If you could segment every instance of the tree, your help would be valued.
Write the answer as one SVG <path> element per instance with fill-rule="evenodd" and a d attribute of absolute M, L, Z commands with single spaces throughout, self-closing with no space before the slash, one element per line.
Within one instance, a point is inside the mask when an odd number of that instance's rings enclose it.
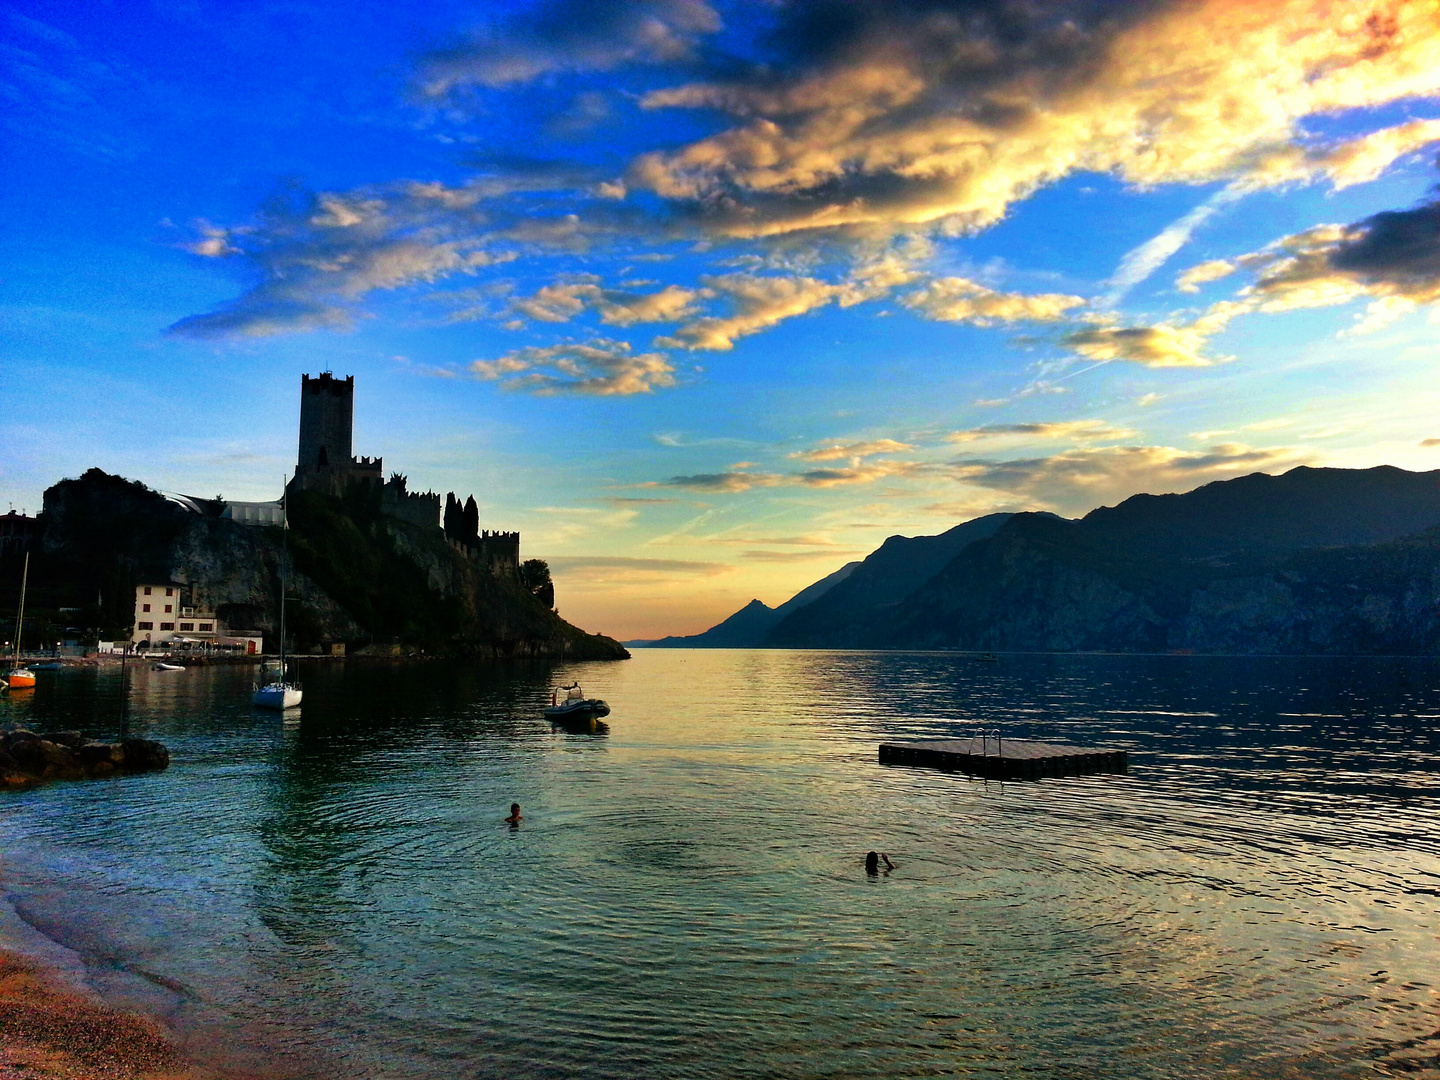
<path fill-rule="evenodd" d="M 443 530 L 446 536 L 458 540 L 461 530 L 461 507 L 454 493 L 447 492 L 443 518 Z"/>
<path fill-rule="evenodd" d="M 548 564 L 545 560 L 531 559 L 523 562 L 520 567 L 520 579 L 522 586 L 534 595 L 548 608 L 554 608 L 554 587 Z"/>
<path fill-rule="evenodd" d="M 463 508 L 463 534 L 462 539 L 468 542 L 477 538 L 479 533 L 479 521 L 478 508 L 472 494 L 467 500 Z"/>

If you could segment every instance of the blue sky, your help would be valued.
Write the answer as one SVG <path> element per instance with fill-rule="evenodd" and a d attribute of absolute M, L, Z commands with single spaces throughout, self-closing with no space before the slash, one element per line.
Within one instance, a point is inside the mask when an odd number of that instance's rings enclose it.
<path fill-rule="evenodd" d="M 1301 464 L 1440 466 L 1434 378 L 1440 293 L 1440 6 L 1418 2 L 1112 2 L 565 0 L 531 4 L 89 3 L 0 7 L 0 353 L 3 498 L 34 512 L 47 485 L 96 464 L 168 491 L 273 498 L 294 457 L 299 374 L 327 369 L 357 376 L 356 448 L 409 475 L 413 487 L 476 495 L 484 526 L 522 530 L 525 555 L 551 559 L 562 614 L 587 627 L 627 638 L 700 630 L 756 596 L 773 604 L 896 533 L 932 533 L 991 510 L 1046 509 L 1073 515 L 1129 496 Z"/>

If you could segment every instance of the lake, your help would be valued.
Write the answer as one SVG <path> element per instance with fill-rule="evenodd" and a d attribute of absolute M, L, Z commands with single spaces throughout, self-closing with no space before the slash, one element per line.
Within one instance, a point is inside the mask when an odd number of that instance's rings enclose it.
<path fill-rule="evenodd" d="M 1440 1076 L 1440 735 L 1440 662 L 1427 658 L 1256 658 L 1009 655 L 987 664 L 954 654 L 643 650 L 617 664 L 482 666 L 331 661 L 301 667 L 306 704 L 285 719 L 249 708 L 252 669 L 132 670 L 131 729 L 171 747 L 168 772 L 0 793 L 1 885 L 25 919 L 81 956 L 94 984 L 116 1002 L 157 1012 L 207 1061 L 281 1077 L 1297 1077 Z M 881 740 L 962 735 L 977 730 L 1128 749 L 1129 775 L 1002 783 L 876 763 Z M 48 673 L 34 694 L 0 700 L 0 723 L 113 735 L 120 688 L 116 671 Z M 614 709 L 603 728 L 555 729 L 540 716 L 553 687 L 575 678 Z M 867 849 L 888 852 L 898 868 L 870 878 L 861 863 Z M 518 829 L 501 823 L 512 800 L 524 806 Z"/>

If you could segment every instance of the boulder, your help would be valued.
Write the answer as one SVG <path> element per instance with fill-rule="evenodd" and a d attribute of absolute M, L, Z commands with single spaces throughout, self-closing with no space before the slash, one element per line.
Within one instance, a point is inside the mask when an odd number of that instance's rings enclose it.
<path fill-rule="evenodd" d="M 48 732 L 41 734 L 39 738 L 73 749 L 80 747 L 86 741 L 79 731 L 66 731 Z"/>
<path fill-rule="evenodd" d="M 0 738 L 0 746 L 7 748 L 18 742 L 36 739 L 40 737 L 33 731 L 21 728 L 5 732 Z"/>
<path fill-rule="evenodd" d="M 120 743 L 88 742 L 77 748 L 76 754 L 80 761 L 88 765 L 105 763 L 113 767 L 122 765 L 126 759 L 124 749 Z"/>
<path fill-rule="evenodd" d="M 140 739 L 125 739 L 121 744 L 124 755 L 125 769 L 130 772 L 163 770 L 169 766 L 169 750 L 162 744 L 156 741 Z"/>

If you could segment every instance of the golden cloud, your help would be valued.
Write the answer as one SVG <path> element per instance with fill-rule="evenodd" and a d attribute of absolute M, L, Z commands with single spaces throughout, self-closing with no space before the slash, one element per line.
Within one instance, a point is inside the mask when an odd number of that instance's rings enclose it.
<path fill-rule="evenodd" d="M 724 317 L 706 316 L 682 327 L 675 333 L 675 344 L 690 349 L 731 350 L 736 338 L 750 335 L 828 304 L 845 292 L 845 288 L 809 277 L 779 277 L 737 273 L 701 278 L 705 286 L 730 298 L 736 307 L 734 313 Z M 659 344 L 670 344 L 669 338 Z"/>
<path fill-rule="evenodd" d="M 622 396 L 652 392 L 655 388 L 675 386 L 674 369 L 663 353 L 633 354 L 628 343 L 599 338 L 585 343 L 564 343 L 546 347 L 529 347 L 515 350 L 492 361 L 476 360 L 469 365 L 469 371 L 479 379 L 502 381 L 507 389 L 523 390 L 542 395 L 573 393 L 602 396 Z"/>
<path fill-rule="evenodd" d="M 1302 119 L 1440 93 L 1440 7 L 1435 0 L 1397 0 L 1338 6 L 1328 0 L 1278 0 L 1263 4 L 1202 0 L 1158 5 L 1121 4 L 1078 18 L 1073 8 L 1006 9 L 1005 18 L 969 8 L 966 18 L 948 19 L 900 5 L 862 6 L 844 27 L 826 27 L 828 43 L 790 76 L 689 84 L 649 93 L 643 107 L 723 109 L 740 122 L 680 149 L 644 153 L 631 164 L 627 183 L 696 206 L 709 227 L 734 236 L 762 236 L 812 228 L 912 226 L 941 221 L 954 230 L 975 230 L 998 222 L 1012 203 L 1075 170 L 1113 173 L 1138 186 L 1232 180 L 1257 185 L 1295 180 L 1298 166 L 1343 185 L 1368 176 L 1396 156 L 1435 140 L 1432 127 L 1410 124 L 1345 147 L 1312 152 L 1303 144 Z"/>
<path fill-rule="evenodd" d="M 1041 441 L 1078 441 L 1119 440 L 1134 437 L 1137 433 L 1131 429 L 1115 426 L 1099 419 L 1080 420 L 1042 423 L 1022 423 L 1002 425 L 987 425 L 953 432 L 945 436 L 947 442 L 966 443 L 980 440 L 1021 439 Z"/>
<path fill-rule="evenodd" d="M 834 444 L 816 449 L 791 453 L 788 457 L 813 462 L 820 462 L 847 459 L 857 459 L 875 455 L 896 453 L 909 451 L 915 449 L 912 445 L 888 439 L 842 444 Z"/>
<path fill-rule="evenodd" d="M 1224 278 L 1235 271 L 1236 265 L 1228 260 L 1210 260 L 1189 268 L 1177 276 L 1175 283 L 1178 290 L 1187 293 L 1197 293 L 1201 285 Z"/>
<path fill-rule="evenodd" d="M 1189 367 L 1210 366 L 1220 361 L 1204 356 L 1203 349 L 1208 335 L 1198 326 L 1178 327 L 1162 323 L 1150 326 L 1120 327 L 1103 327 L 1080 330 L 1068 334 L 1062 339 L 1064 344 L 1082 356 L 1099 361 L 1122 360 L 1153 368 Z"/>
<path fill-rule="evenodd" d="M 971 323 L 982 327 L 1001 322 L 1036 321 L 1055 321 L 1063 318 L 1068 310 L 1086 303 L 1082 297 L 1063 294 L 1038 294 L 1002 293 L 965 278 L 955 277 L 934 278 L 921 289 L 903 297 L 900 302 L 934 320 Z"/>
<path fill-rule="evenodd" d="M 531 296 L 511 299 L 510 309 L 534 319 L 547 322 L 568 322 L 589 308 L 596 311 L 603 324 L 622 326 L 653 322 L 677 322 L 694 314 L 694 306 L 699 299 L 713 295 L 710 290 L 692 290 L 673 284 L 653 293 L 638 293 L 602 288 L 594 275 L 586 275 L 576 280 L 544 286 Z"/>

